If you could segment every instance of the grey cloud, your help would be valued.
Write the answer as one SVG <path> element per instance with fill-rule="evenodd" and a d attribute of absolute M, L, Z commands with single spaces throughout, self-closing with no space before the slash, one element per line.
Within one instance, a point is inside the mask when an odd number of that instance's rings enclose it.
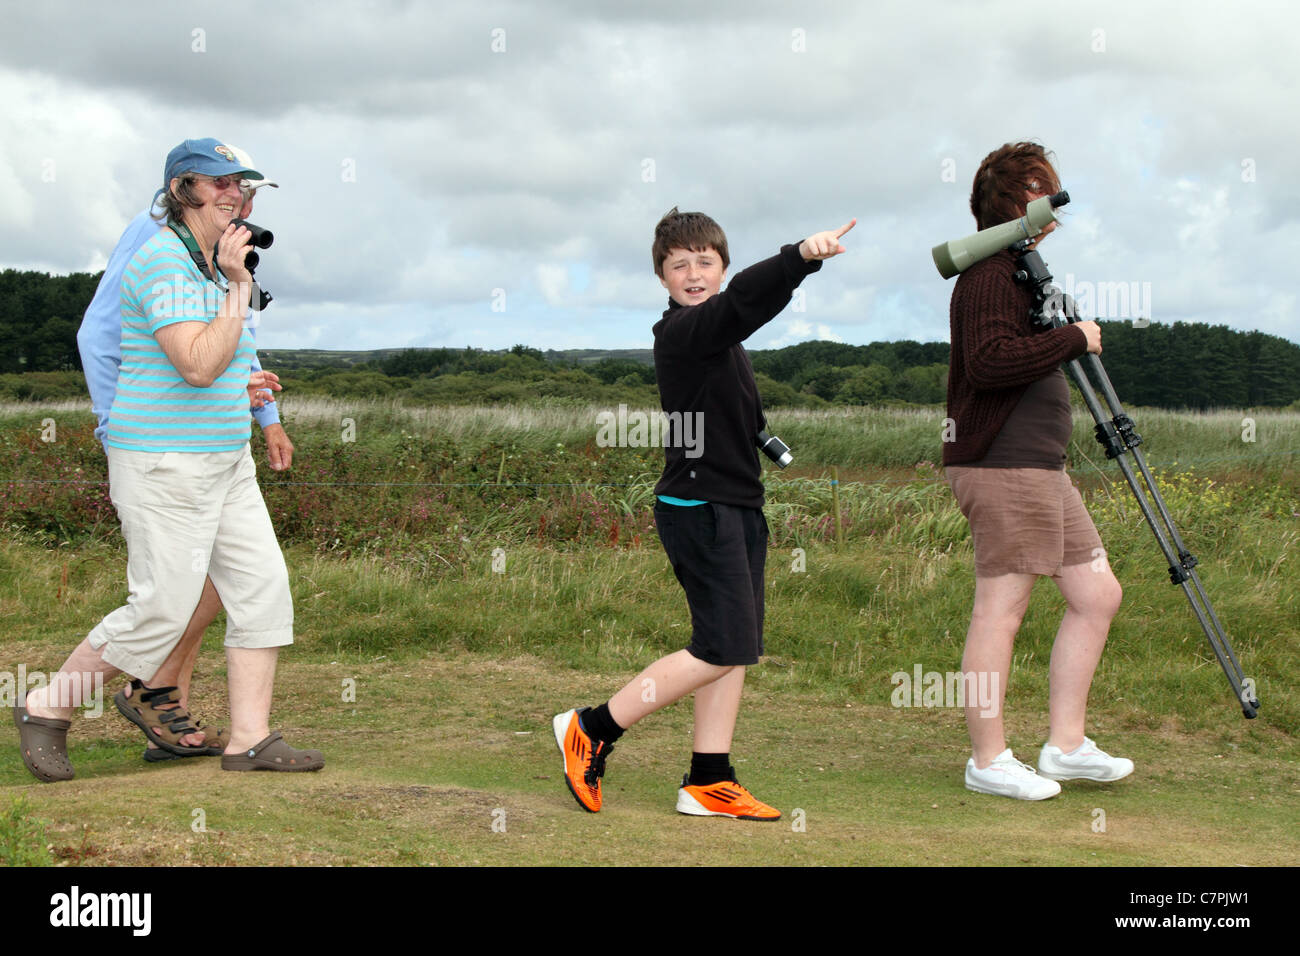
<path fill-rule="evenodd" d="M 566 336 L 643 345 L 664 297 L 647 261 L 652 224 L 672 204 L 709 211 L 729 230 L 735 270 L 810 232 L 859 217 L 845 255 L 810 280 L 818 312 L 803 319 L 854 342 L 881 337 L 946 338 L 950 287 L 932 271 L 929 247 L 973 229 L 966 198 L 981 156 L 1008 139 L 1037 138 L 1054 149 L 1074 200 L 1071 223 L 1044 250 L 1059 275 L 1151 277 L 1175 317 L 1254 325 L 1300 340 L 1288 276 L 1299 245 L 1296 125 L 1288 122 L 1299 67 L 1285 40 L 1297 17 L 1282 3 L 1228 9 L 1207 3 L 1154 9 L 1111 3 L 1029 9 L 1020 4 L 906 3 L 510 3 L 479 3 L 239 4 L 208 7 L 122 3 L 109 8 L 57 3 L 14 7 L 0 41 L 0 91 L 11 105 L 0 125 L 0 263 L 68 271 L 105 259 L 120 229 L 157 188 L 164 153 L 183 136 L 224 135 L 250 151 L 283 188 L 259 201 L 256 216 L 278 233 L 263 268 L 278 298 L 274 341 L 346 347 L 360 336 L 381 344 L 466 344 L 474 334 L 562 347 Z M 482 305 L 494 286 L 510 289 L 510 315 L 482 322 Z M 59 182 L 41 182 L 42 162 L 57 159 Z M 586 270 L 586 288 L 567 286 L 568 269 Z M 206 53 L 191 52 L 194 28 L 205 29 Z M 493 29 L 504 29 L 505 53 L 492 53 Z M 1242 159 L 1253 162 L 1255 182 L 1242 182 Z M 775 322 L 767 341 L 787 334 Z"/>

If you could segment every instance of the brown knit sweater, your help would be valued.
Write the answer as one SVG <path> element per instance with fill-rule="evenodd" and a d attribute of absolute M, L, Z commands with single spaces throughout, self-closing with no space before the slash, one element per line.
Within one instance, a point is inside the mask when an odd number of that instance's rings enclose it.
<path fill-rule="evenodd" d="M 1076 327 L 1050 328 L 1036 323 L 1029 317 L 1034 298 L 1028 286 L 1014 282 L 1015 255 L 1009 249 L 975 264 L 958 277 L 950 304 L 951 353 L 947 392 L 947 414 L 955 424 L 950 431 L 954 440 L 944 443 L 943 458 L 944 465 L 968 464 L 982 459 L 1029 385 L 1057 369 L 1062 363 L 1087 353 L 1087 337 Z"/>

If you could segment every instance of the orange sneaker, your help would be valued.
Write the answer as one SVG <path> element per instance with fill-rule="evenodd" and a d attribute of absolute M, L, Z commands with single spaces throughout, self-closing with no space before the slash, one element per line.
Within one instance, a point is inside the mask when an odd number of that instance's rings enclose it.
<path fill-rule="evenodd" d="M 725 816 L 743 820 L 762 821 L 777 821 L 782 816 L 778 810 L 759 801 L 743 786 L 734 780 L 725 781 L 705 786 L 689 786 L 689 774 L 684 777 L 678 796 L 676 808 L 679 813 L 690 815 L 709 816 Z"/>
<path fill-rule="evenodd" d="M 556 740 L 564 759 L 564 769 L 566 784 L 577 801 L 586 810 L 593 813 L 600 811 L 602 804 L 601 781 L 605 768 L 605 760 L 614 747 L 604 741 L 592 739 L 582 728 L 578 717 L 579 713 L 591 708 L 580 708 L 563 713 L 553 717 L 553 728 Z"/>

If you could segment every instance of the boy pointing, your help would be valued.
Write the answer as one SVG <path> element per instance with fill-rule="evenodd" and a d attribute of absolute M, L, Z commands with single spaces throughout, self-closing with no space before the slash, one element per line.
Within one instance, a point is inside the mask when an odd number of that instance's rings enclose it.
<path fill-rule="evenodd" d="M 768 821 L 780 819 L 780 812 L 754 798 L 736 779 L 729 755 L 747 666 L 757 663 L 763 651 L 764 570 L 768 531 L 762 511 L 764 494 L 755 440 L 765 423 L 752 368 L 742 342 L 781 312 L 804 277 L 820 269 L 822 260 L 846 252 L 839 239 L 857 223 L 813 235 L 742 271 L 720 292 L 729 263 L 726 236 L 716 222 L 702 213 L 680 213 L 675 207 L 658 224 L 652 249 L 655 271 L 670 296 L 669 308 L 654 328 L 654 356 L 661 403 L 670 423 L 665 468 L 656 488 L 655 520 L 659 536 L 691 610 L 692 630 L 690 645 L 651 664 L 601 706 L 573 709 L 552 719 L 556 739 L 564 756 L 566 783 L 581 806 L 592 813 L 601 810 L 601 781 L 607 756 L 628 727 L 689 693 L 695 693 L 694 744 L 690 770 L 678 791 L 678 812 Z M 701 420 L 704 427 L 687 456 L 678 423 Z"/>

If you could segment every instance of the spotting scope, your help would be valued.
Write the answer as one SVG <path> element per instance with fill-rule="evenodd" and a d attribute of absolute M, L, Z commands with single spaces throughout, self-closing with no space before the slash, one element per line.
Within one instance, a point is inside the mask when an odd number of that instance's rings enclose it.
<path fill-rule="evenodd" d="M 977 262 L 1020 241 L 1037 237 L 1049 223 L 1059 221 L 1054 210 L 1070 201 L 1066 190 L 1053 195 L 1041 197 L 1028 203 L 1025 216 L 987 228 L 964 238 L 940 244 L 932 249 L 933 260 L 941 276 L 946 279 L 952 278 Z"/>

